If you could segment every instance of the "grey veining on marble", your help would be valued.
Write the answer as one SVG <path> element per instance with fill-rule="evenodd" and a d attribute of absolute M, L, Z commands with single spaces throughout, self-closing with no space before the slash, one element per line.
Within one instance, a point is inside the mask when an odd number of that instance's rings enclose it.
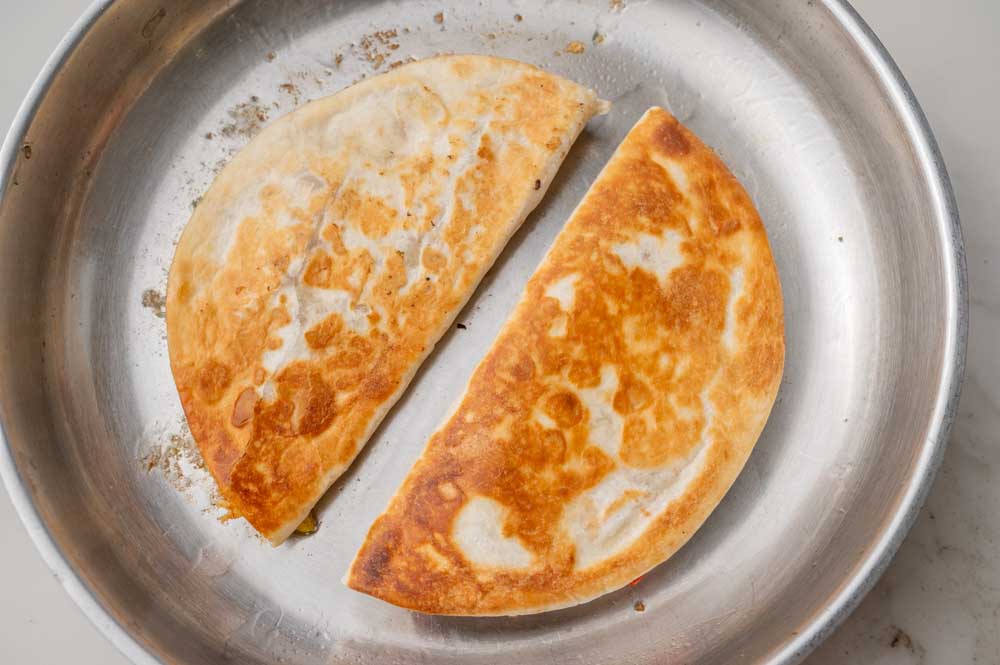
<path fill-rule="evenodd" d="M 806 661 L 808 665 L 859 663 L 880 665 L 1000 663 L 1000 442 L 1000 213 L 994 199 L 1000 186 L 1000 138 L 996 125 L 1000 94 L 1000 4 L 994 0 L 955 0 L 947 2 L 856 0 L 856 6 L 894 56 L 922 104 L 941 147 L 956 190 L 967 251 L 970 295 L 970 329 L 967 376 L 949 447 L 927 503 L 887 573 L 844 625 Z"/>
<path fill-rule="evenodd" d="M 881 665 L 1000 663 L 1000 482 L 1000 352 L 1000 215 L 991 195 L 1000 188 L 1000 136 L 993 125 L 1000 101 L 1000 1 L 990 0 L 855 0 L 855 5 L 887 45 L 911 83 L 935 131 L 951 173 L 961 209 L 968 255 L 971 301 L 968 377 L 948 452 L 926 507 L 887 573 L 850 619 L 806 662 L 810 665 L 861 663 Z M 71 660 L 79 665 L 113 665 L 124 662 L 79 613 L 45 569 L 3 495 L 0 522 L 4 535 L 0 584 L 9 599 L 0 610 L 0 662 L 48 664 Z M 0 26 L 0 52 L 0 123 L 5 127 L 41 62 L 36 52 L 50 50 L 68 25 L 67 21 L 87 4 L 86 0 L 48 0 L 44 3 L 0 2 L 7 26 Z"/>

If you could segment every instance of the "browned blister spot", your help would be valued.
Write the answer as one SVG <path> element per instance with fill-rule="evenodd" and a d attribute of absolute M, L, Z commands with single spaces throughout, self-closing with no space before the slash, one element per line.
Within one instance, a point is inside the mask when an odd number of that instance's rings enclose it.
<path fill-rule="evenodd" d="M 334 214 L 357 227 L 364 235 L 373 238 L 382 238 L 396 227 L 399 213 L 393 206 L 383 199 L 360 191 L 356 188 L 346 187 L 340 193 L 333 206 Z"/>
<path fill-rule="evenodd" d="M 447 266 L 447 260 L 444 255 L 430 247 L 425 247 L 422 253 L 422 265 L 428 272 L 435 273 L 442 271 Z"/>
<path fill-rule="evenodd" d="M 729 281 L 726 275 L 718 271 L 689 265 L 675 269 L 670 282 L 661 299 L 663 323 L 677 334 L 710 337 L 717 343 L 725 324 L 725 306 L 729 288 Z"/>
<path fill-rule="evenodd" d="M 694 418 L 685 418 L 669 407 L 663 407 L 652 421 L 639 417 L 633 417 L 626 420 L 620 452 L 622 460 L 626 465 L 637 468 L 653 468 L 658 467 L 671 460 L 677 460 L 689 454 L 700 441 L 706 422 L 698 407 Z"/>
<path fill-rule="evenodd" d="M 204 364 L 198 373 L 197 387 L 200 397 L 209 404 L 214 404 L 220 400 L 229 386 L 232 378 L 232 373 L 229 367 L 215 360 L 210 360 Z"/>
<path fill-rule="evenodd" d="M 309 346 L 315 349 L 323 349 L 329 347 L 338 341 L 341 333 L 344 327 L 341 316 L 337 314 L 331 314 L 313 327 L 305 332 L 305 339 Z"/>
<path fill-rule="evenodd" d="M 663 151 L 666 155 L 674 157 L 682 157 L 688 154 L 691 150 L 691 143 L 686 133 L 676 120 L 660 123 L 653 132 L 652 140 L 655 146 Z"/>
<path fill-rule="evenodd" d="M 306 268 L 303 278 L 303 284 L 317 288 L 330 288 L 331 284 L 331 271 L 333 267 L 333 261 L 330 255 L 321 250 L 314 254 Z"/>
<path fill-rule="evenodd" d="M 340 227 L 334 224 L 327 224 L 321 233 L 321 237 L 330 245 L 333 252 L 338 255 L 343 255 L 348 252 L 342 240 L 342 232 Z"/>
<path fill-rule="evenodd" d="M 557 464 L 561 464 L 565 463 L 567 452 L 567 445 L 566 436 L 561 430 L 550 429 L 543 432 L 541 436 L 543 448 L 546 458 Z"/>
<path fill-rule="evenodd" d="M 640 411 L 650 404 L 652 393 L 648 386 L 641 380 L 629 375 L 620 380 L 620 385 L 613 399 L 613 407 L 619 414 L 626 415 L 635 411 Z"/>
<path fill-rule="evenodd" d="M 573 393 L 562 391 L 548 396 L 544 399 L 543 408 L 546 414 L 550 417 L 563 429 L 571 428 L 582 420 L 585 410 L 579 399 Z"/>
<path fill-rule="evenodd" d="M 177 289 L 177 299 L 179 303 L 184 304 L 189 301 L 193 292 L 193 286 L 188 282 L 182 282 Z"/>

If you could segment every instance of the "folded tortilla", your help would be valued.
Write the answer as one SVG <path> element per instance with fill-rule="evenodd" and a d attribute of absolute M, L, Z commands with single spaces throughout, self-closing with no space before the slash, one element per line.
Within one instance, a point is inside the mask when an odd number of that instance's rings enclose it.
<path fill-rule="evenodd" d="M 674 554 L 704 522 L 737 477 L 764 426 L 777 394 L 784 361 L 783 306 L 778 276 L 763 225 L 749 197 L 719 158 L 666 111 L 653 107 L 633 128 L 555 241 L 487 355 L 475 371 L 455 411 L 437 431 L 383 515 L 372 526 L 344 581 L 351 587 L 405 608 L 436 614 L 501 615 L 537 612 L 578 604 L 623 586 Z"/>
<path fill-rule="evenodd" d="M 587 121 L 603 105 L 591 90 L 528 65 L 500 58 L 464 55 L 432 58 L 401 67 L 309 104 L 270 125 L 222 170 L 194 213 L 179 242 L 169 277 L 167 323 L 171 367 L 190 427 L 233 515 L 244 517 L 275 545 L 283 541 L 302 521 L 319 498 L 347 468 L 462 307 L 513 233 L 542 197 L 560 163 Z"/>

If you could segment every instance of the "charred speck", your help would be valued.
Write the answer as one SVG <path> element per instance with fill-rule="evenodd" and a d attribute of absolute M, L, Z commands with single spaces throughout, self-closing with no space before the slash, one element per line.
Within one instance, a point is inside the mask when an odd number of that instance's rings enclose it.
<path fill-rule="evenodd" d="M 912 649 L 912 638 L 904 631 L 900 628 L 894 627 L 894 632 L 890 642 L 890 647 L 895 648 L 902 646 L 907 649 Z"/>
<path fill-rule="evenodd" d="M 458 329 L 462 330 L 466 330 L 467 328 L 467 326 L 466 325 L 462 323 L 458 323 L 457 326 Z"/>
<path fill-rule="evenodd" d="M 534 187 L 535 190 L 540 190 L 541 186 L 541 181 L 539 180 L 535 180 Z"/>

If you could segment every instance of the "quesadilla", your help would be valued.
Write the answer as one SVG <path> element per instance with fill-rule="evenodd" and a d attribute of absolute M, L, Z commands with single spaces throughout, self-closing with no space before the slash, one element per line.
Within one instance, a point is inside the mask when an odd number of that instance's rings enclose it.
<path fill-rule="evenodd" d="M 524 63 L 484 56 L 449 56 L 428 59 L 401 67 L 304 106 L 265 129 L 222 170 L 192 216 L 180 240 L 169 276 L 167 323 L 171 367 L 190 428 L 232 514 L 243 517 L 274 544 L 279 544 L 306 518 L 314 504 L 349 465 L 445 331 L 516 229 L 540 200 L 562 160 L 589 118 L 603 107 L 593 91 Z"/>
<path fill-rule="evenodd" d="M 749 197 L 719 158 L 666 111 L 653 107 L 631 130 L 555 241 L 450 416 L 431 439 L 383 515 L 372 526 L 344 581 L 351 587 L 399 606 L 428 613 L 458 615 L 506 615 L 544 611 L 581 603 L 621 587 L 671 556 L 691 537 L 726 493 L 750 454 L 776 398 L 784 361 L 783 307 L 778 276 L 764 227 Z"/>

